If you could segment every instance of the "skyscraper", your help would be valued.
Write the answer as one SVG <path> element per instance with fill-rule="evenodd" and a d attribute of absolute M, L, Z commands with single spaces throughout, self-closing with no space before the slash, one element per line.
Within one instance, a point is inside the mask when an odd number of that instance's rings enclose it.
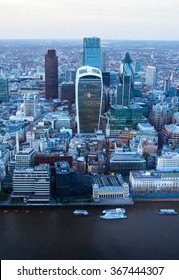
<path fill-rule="evenodd" d="M 134 86 L 134 70 L 132 60 L 128 52 L 125 55 L 124 59 L 121 62 L 119 72 L 119 76 L 120 84 L 118 85 L 117 92 L 117 103 L 118 105 L 127 106 L 130 104 L 130 101 L 133 96 Z"/>
<path fill-rule="evenodd" d="M 56 56 L 56 52 L 54 49 L 50 49 L 47 52 L 46 56 L 45 54 L 45 97 L 50 100 L 53 99 L 58 98 L 58 57 Z"/>
<path fill-rule="evenodd" d="M 146 71 L 146 76 L 145 83 L 148 85 L 155 86 L 156 84 L 156 67 L 152 66 L 147 66 Z"/>
<path fill-rule="evenodd" d="M 76 81 L 76 90 L 75 88 L 76 96 L 76 100 L 77 122 L 77 127 L 78 133 L 94 133 L 94 129 L 99 129 L 100 120 L 102 103 L 102 96 L 103 88 L 102 75 L 100 70 L 96 68 L 88 66 L 83 66 L 77 70 Z"/>
<path fill-rule="evenodd" d="M 8 79 L 4 77 L 0 77 L 0 103 L 3 102 L 8 102 L 9 100 L 9 90 L 8 83 Z"/>
<path fill-rule="evenodd" d="M 94 37 L 90 37 L 92 38 L 84 38 L 83 41 L 83 65 L 86 66 L 90 66 L 98 68 L 102 71 L 104 70 L 104 55 L 101 49 L 100 38 Z"/>
<path fill-rule="evenodd" d="M 117 94 L 116 103 L 117 105 L 128 106 L 130 104 L 131 94 L 131 76 L 130 74 L 128 75 L 123 75 L 122 78 L 122 83 L 117 86 Z"/>

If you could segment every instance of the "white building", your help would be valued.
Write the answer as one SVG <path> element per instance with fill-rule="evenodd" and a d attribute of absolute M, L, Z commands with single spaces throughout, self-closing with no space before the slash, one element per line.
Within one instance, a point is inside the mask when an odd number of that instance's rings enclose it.
<path fill-rule="evenodd" d="M 146 69 L 146 73 L 145 84 L 152 86 L 155 86 L 156 84 L 156 67 L 151 66 L 147 66 Z"/>
<path fill-rule="evenodd" d="M 163 154 L 157 158 L 157 164 L 156 169 L 159 171 L 179 171 L 179 154 L 174 152 L 169 152 L 164 154 Z"/>
<path fill-rule="evenodd" d="M 129 182 L 131 189 L 133 193 L 150 193 L 160 192 L 164 193 L 169 192 L 167 193 L 174 192 L 179 192 L 179 172 L 167 172 L 147 171 L 131 171 L 130 173 Z"/>

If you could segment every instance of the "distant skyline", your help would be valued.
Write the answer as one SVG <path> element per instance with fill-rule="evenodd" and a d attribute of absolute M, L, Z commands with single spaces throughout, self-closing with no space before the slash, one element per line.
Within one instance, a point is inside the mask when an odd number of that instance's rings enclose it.
<path fill-rule="evenodd" d="M 168 1 L 158 0 L 110 0 L 33 0 L 29 1 L 19 0 L 1 0 L 0 19 L 0 39 L 81 39 L 85 37 L 91 37 L 96 36 L 102 39 L 131 40 L 179 40 L 179 34 L 178 30 L 179 22 L 179 18 L 178 14 L 179 8 L 179 0 L 173 0 Z"/>

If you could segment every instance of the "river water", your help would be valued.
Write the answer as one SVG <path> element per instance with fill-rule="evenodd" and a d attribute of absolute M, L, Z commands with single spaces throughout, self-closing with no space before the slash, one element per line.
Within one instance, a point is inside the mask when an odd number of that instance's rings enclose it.
<path fill-rule="evenodd" d="M 15 214 L 13 209 L 9 209 L 8 214 L 4 214 L 2 209 L 0 209 L 0 256 L 1 260 L 62 260 L 122 260 L 132 260 L 143 259 L 147 260 L 154 259 L 174 259 L 179 260 L 179 215 L 173 216 L 164 216 L 158 215 L 159 208 L 173 208 L 179 212 L 179 202 L 138 202 L 131 206 L 125 207 L 129 218 L 121 220 L 102 220 L 99 216 L 104 207 L 87 208 L 92 215 L 88 217 L 73 216 L 72 212 L 75 208 L 31 208 L 29 214 L 25 214 L 24 209 L 19 209 L 19 213 Z"/>

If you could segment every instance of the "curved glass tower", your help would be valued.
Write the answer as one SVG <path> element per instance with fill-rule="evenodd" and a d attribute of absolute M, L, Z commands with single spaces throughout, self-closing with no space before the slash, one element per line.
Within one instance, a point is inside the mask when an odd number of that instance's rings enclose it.
<path fill-rule="evenodd" d="M 76 79 L 76 100 L 77 122 L 77 129 L 78 133 L 94 133 L 94 129 L 99 129 L 101 112 L 102 100 L 103 84 L 102 79 L 102 75 L 101 71 L 97 68 L 89 66 L 83 66 L 77 70 Z"/>

